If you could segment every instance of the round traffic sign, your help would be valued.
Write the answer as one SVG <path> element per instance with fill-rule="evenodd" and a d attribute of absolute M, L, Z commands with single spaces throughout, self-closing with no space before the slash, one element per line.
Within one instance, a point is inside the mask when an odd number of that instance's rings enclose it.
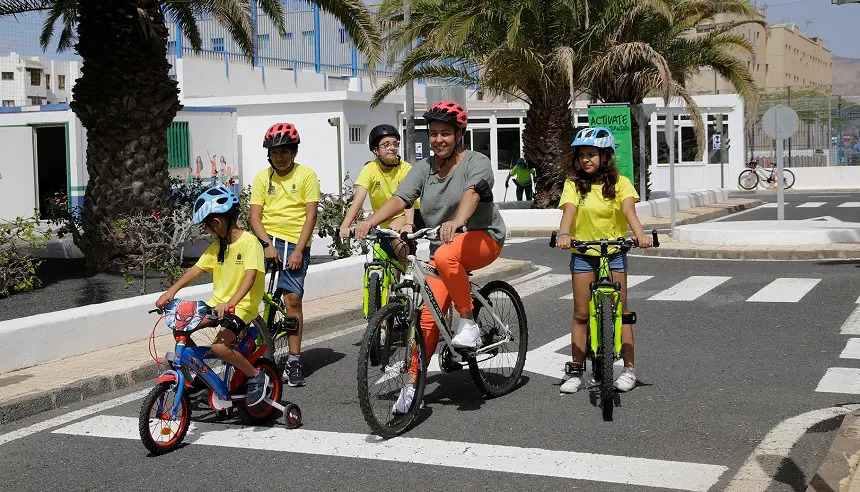
<path fill-rule="evenodd" d="M 783 105 L 777 105 L 767 110 L 762 119 L 763 129 L 765 133 L 772 138 L 789 138 L 797 131 L 799 120 L 796 112 L 790 107 Z"/>

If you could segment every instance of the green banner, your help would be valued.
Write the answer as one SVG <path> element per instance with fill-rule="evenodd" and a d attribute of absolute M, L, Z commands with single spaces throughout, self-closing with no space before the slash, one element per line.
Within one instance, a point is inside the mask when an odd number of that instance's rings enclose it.
<path fill-rule="evenodd" d="M 612 131 L 616 144 L 615 152 L 618 169 L 620 174 L 626 176 L 638 188 L 633 171 L 632 124 L 632 117 L 629 104 L 591 104 L 588 108 L 589 127 L 607 127 Z"/>

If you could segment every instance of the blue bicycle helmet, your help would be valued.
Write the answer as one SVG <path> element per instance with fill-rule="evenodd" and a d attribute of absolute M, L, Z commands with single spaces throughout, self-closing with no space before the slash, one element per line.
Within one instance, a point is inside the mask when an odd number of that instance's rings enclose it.
<path fill-rule="evenodd" d="M 611 131 L 605 127 L 590 127 L 579 131 L 571 145 L 572 147 L 587 146 L 591 146 L 601 148 L 615 149 L 615 144 L 614 138 Z"/>
<path fill-rule="evenodd" d="M 239 198 L 230 189 L 223 185 L 216 185 L 203 192 L 196 200 L 193 207 L 193 216 L 192 223 L 197 224 L 201 223 L 211 214 L 222 214 L 230 212 L 234 207 L 238 207 L 239 203 Z"/>

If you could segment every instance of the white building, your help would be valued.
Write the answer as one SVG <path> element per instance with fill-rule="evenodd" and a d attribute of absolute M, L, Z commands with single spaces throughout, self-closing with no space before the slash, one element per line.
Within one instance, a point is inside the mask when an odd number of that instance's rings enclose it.
<path fill-rule="evenodd" d="M 72 88 L 76 79 L 80 77 L 81 62 L 73 60 L 58 60 L 42 57 L 26 57 L 13 52 L 6 56 L 0 57 L 0 107 L 33 106 L 70 103 L 72 96 Z"/>

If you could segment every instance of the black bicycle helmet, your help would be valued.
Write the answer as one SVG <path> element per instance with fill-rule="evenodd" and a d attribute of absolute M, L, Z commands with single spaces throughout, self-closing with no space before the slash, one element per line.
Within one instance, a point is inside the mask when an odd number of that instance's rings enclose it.
<path fill-rule="evenodd" d="M 376 126 L 370 131 L 368 141 L 369 149 L 372 151 L 377 148 L 381 139 L 388 136 L 394 136 L 398 141 L 401 140 L 401 136 L 397 129 L 393 126 L 388 124 L 382 124 Z"/>

